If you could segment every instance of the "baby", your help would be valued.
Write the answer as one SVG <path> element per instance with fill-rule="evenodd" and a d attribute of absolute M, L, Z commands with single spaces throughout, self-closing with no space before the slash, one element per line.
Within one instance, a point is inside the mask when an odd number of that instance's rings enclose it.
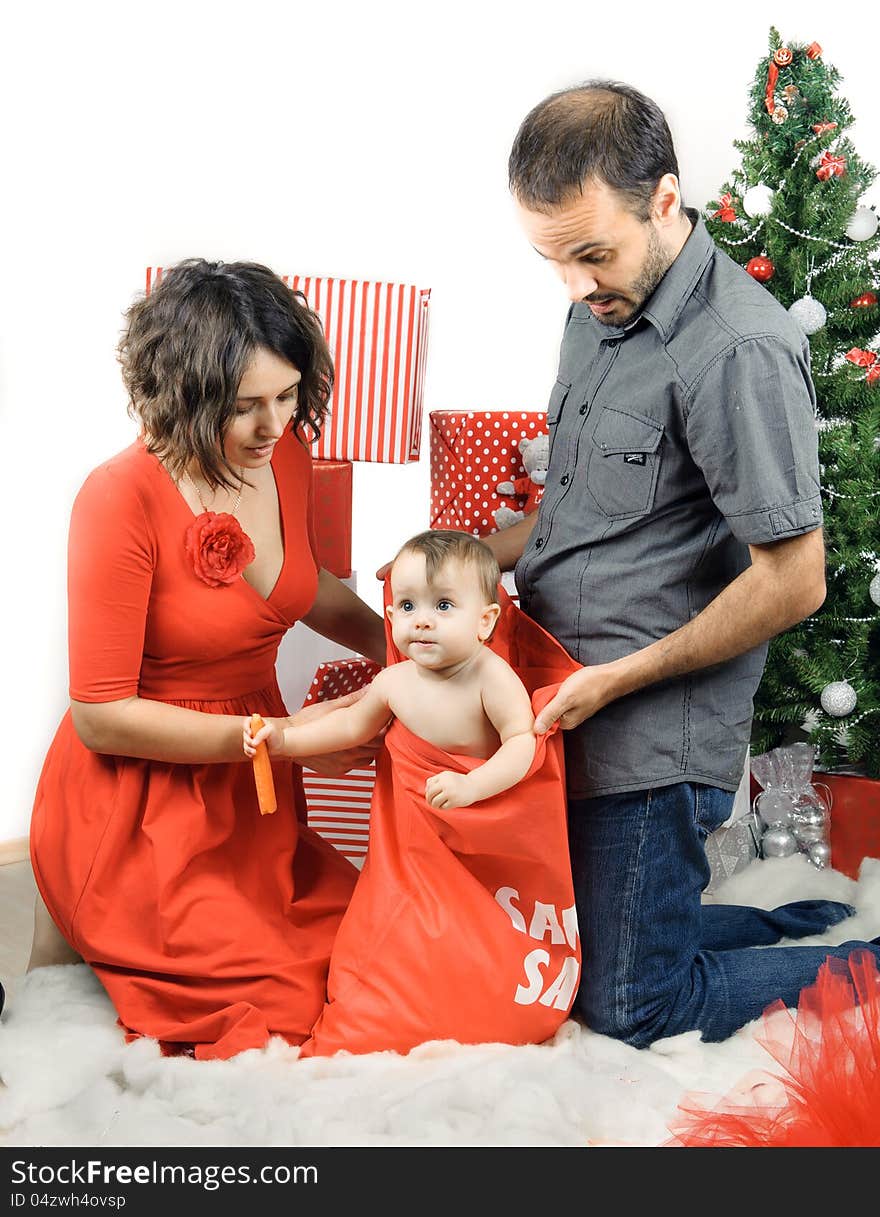
<path fill-rule="evenodd" d="M 244 752 L 252 758 L 259 743 L 266 742 L 270 756 L 303 757 L 338 751 L 372 740 L 393 715 L 414 734 L 446 752 L 487 759 L 468 773 L 441 771 L 426 780 L 425 800 L 436 809 L 465 807 L 498 794 L 519 782 L 530 768 L 536 750 L 530 696 L 511 666 L 483 644 L 490 638 L 501 611 L 496 596 L 500 569 L 490 549 L 473 536 L 455 531 L 431 530 L 413 537 L 399 550 L 390 570 L 392 602 L 387 608 L 393 639 L 404 660 L 380 671 L 359 701 L 315 720 L 297 725 L 294 719 L 273 719 L 252 736 L 248 719 L 244 726 Z"/>

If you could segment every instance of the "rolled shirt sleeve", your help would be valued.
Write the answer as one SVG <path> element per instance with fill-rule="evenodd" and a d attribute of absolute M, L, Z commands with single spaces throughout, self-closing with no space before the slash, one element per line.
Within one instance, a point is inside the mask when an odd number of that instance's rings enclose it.
<path fill-rule="evenodd" d="M 714 358 L 692 388 L 686 412 L 687 439 L 692 457 L 702 471 L 712 498 L 736 538 L 745 544 L 760 544 L 812 531 L 822 523 L 814 391 L 806 355 L 774 335 L 744 338 Z"/>

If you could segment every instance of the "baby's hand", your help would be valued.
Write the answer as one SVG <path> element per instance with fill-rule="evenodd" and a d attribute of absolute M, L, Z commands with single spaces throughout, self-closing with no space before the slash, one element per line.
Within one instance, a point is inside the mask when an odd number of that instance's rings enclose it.
<path fill-rule="evenodd" d="M 277 757 L 283 755 L 284 734 L 281 722 L 286 720 L 270 719 L 265 720 L 264 726 L 253 736 L 251 732 L 251 721 L 249 716 L 243 720 L 243 746 L 245 755 L 249 758 L 253 758 L 260 743 L 265 742 L 270 757 Z"/>
<path fill-rule="evenodd" d="M 434 775 L 427 780 L 425 790 L 425 797 L 430 806 L 440 809 L 447 809 L 470 806 L 474 801 L 470 793 L 470 786 L 468 780 L 468 775 L 447 771 L 443 771 Z"/>

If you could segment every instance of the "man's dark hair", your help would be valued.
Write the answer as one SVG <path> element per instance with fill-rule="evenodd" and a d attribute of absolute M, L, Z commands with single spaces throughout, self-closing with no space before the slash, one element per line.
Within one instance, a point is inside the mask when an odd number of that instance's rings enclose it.
<path fill-rule="evenodd" d="M 536 106 L 525 118 L 514 140 L 509 160 L 509 182 L 512 193 L 524 207 L 545 213 L 577 195 L 589 178 L 600 180 L 619 193 L 627 207 L 642 221 L 649 219 L 651 202 L 658 182 L 667 173 L 679 174 L 672 137 L 664 115 L 654 102 L 630 86 L 613 81 L 592 80 L 551 95 Z"/>

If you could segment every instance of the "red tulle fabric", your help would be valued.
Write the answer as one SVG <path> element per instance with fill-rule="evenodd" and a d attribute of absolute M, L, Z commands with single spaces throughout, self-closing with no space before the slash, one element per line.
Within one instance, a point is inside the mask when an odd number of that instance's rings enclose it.
<path fill-rule="evenodd" d="M 784 1072 L 764 1076 L 764 1084 L 752 1087 L 750 1103 L 741 1086 L 709 1111 L 692 1095 L 679 1105 L 677 1117 L 670 1126 L 675 1138 L 667 1145 L 693 1147 L 880 1147 L 880 978 L 875 957 L 868 951 L 856 951 L 845 961 L 828 957 L 814 984 L 802 992 L 795 1017 L 778 1001 L 764 1012 L 764 1031 L 755 1037 L 781 1067 Z"/>

